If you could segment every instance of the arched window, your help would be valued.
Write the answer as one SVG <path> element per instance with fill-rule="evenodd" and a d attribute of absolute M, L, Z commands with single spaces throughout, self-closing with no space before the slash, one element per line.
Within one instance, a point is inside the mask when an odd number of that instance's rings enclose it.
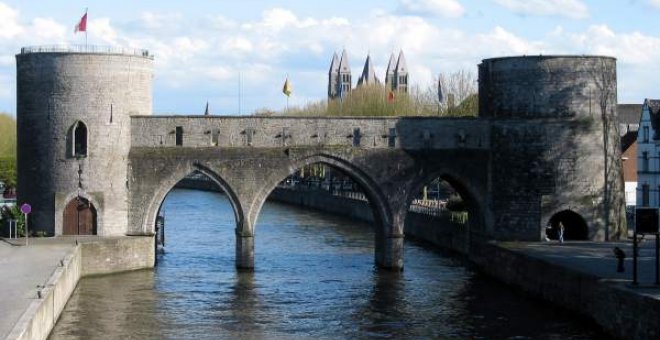
<path fill-rule="evenodd" d="M 88 130 L 86 126 L 83 122 L 77 121 L 72 129 L 72 153 L 73 157 L 86 157 L 88 150 Z"/>

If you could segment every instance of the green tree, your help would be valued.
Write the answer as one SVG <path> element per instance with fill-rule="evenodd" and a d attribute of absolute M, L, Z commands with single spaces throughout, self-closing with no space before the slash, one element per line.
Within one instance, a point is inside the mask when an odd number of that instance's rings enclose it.
<path fill-rule="evenodd" d="M 16 143 L 17 145 L 16 136 L 16 122 L 14 118 L 8 114 L 4 113 L 0 113 L 0 181 L 4 182 L 9 187 L 15 187 L 16 183 Z"/>

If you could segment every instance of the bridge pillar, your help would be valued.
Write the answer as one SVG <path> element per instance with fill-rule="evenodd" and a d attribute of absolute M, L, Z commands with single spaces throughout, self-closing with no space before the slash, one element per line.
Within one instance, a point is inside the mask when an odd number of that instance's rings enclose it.
<path fill-rule="evenodd" d="M 237 229 L 236 232 L 236 259 L 235 257 L 236 268 L 241 269 L 254 270 L 254 236 L 251 234 L 248 235 L 241 231 Z"/>
<path fill-rule="evenodd" d="M 375 255 L 376 265 L 380 268 L 396 271 L 403 271 L 404 238 L 403 234 L 399 234 L 397 235 L 376 235 L 376 244 Z"/>

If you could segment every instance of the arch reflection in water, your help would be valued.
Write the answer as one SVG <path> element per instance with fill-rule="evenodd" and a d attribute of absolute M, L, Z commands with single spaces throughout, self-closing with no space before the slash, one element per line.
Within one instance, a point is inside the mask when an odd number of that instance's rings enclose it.
<path fill-rule="evenodd" d="M 543 336 L 547 338 L 592 338 L 599 334 L 580 326 L 570 317 L 523 298 L 467 269 L 461 262 L 414 244 L 406 243 L 406 270 L 398 274 L 375 270 L 373 262 L 373 233 L 368 225 L 292 207 L 269 203 L 265 204 L 257 231 L 258 265 L 254 273 L 236 271 L 234 264 L 234 221 L 230 205 L 224 196 L 216 193 L 174 189 L 162 207 L 167 211 L 167 248 L 155 270 L 83 279 L 53 332 L 52 339 L 121 337 L 153 339 L 170 338 L 273 338 L 456 337 L 469 338 L 482 337 Z"/>

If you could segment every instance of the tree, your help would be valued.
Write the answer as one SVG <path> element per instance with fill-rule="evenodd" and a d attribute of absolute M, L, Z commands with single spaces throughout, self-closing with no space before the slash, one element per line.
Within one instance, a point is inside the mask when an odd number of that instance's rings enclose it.
<path fill-rule="evenodd" d="M 5 113 L 0 113 L 0 181 L 4 182 L 7 187 L 14 188 L 16 184 L 16 122 L 13 117 Z"/>

